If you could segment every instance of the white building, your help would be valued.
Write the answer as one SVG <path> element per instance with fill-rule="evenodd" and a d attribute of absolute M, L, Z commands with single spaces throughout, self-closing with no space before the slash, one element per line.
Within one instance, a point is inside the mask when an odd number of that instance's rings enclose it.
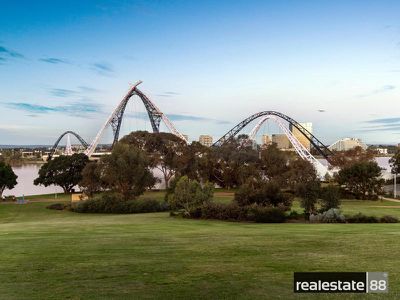
<path fill-rule="evenodd" d="M 328 148 L 333 151 L 345 151 L 358 147 L 360 147 L 365 150 L 366 148 L 367 150 L 367 145 L 362 142 L 361 139 L 355 138 L 343 138 L 330 145 Z"/>

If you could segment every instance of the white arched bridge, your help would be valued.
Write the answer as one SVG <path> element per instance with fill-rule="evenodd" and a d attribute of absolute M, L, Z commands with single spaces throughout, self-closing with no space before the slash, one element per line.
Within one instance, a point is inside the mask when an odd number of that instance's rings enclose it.
<path fill-rule="evenodd" d="M 271 120 L 278 125 L 278 126 L 288 138 L 293 147 L 299 156 L 313 164 L 321 178 L 328 172 L 328 167 L 324 165 L 312 155 L 310 151 L 294 136 L 288 126 L 288 124 L 295 127 L 310 143 L 317 152 L 328 161 L 332 153 L 323 143 L 297 121 L 282 113 L 274 111 L 263 111 L 252 115 L 242 121 L 230 130 L 213 144 L 214 148 L 220 146 L 232 139 L 249 124 L 256 120 L 260 120 L 258 122 L 250 132 L 249 137 L 250 140 L 255 140 L 256 135 L 260 128 L 267 120 Z M 72 134 L 77 138 L 84 148 L 84 152 L 87 156 L 91 157 L 95 151 L 106 129 L 111 126 L 113 133 L 113 145 L 118 141 L 123 117 L 128 102 L 136 95 L 143 102 L 152 126 L 153 132 L 159 132 L 160 124 L 162 120 L 170 132 L 187 142 L 183 134 L 180 133 L 164 113 L 141 91 L 137 88 L 143 81 L 139 81 L 131 87 L 126 95 L 120 102 L 104 123 L 91 143 L 85 142 L 83 138 L 73 131 L 66 131 L 59 137 L 50 152 L 48 159 L 52 158 L 62 138 L 67 135 L 69 142 L 69 135 Z M 66 155 L 72 152 L 68 141 L 66 149 Z"/>

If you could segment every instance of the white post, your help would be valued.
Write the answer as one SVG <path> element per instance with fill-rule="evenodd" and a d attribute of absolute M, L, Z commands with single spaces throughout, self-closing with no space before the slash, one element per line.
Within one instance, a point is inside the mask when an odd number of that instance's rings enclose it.
<path fill-rule="evenodd" d="M 397 189 L 396 185 L 397 173 L 395 173 L 394 176 L 394 196 L 395 200 L 397 196 Z"/>

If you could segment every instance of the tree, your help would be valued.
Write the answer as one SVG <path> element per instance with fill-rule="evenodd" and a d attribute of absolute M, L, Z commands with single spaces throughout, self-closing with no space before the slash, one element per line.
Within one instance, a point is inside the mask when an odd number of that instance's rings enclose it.
<path fill-rule="evenodd" d="M 79 186 L 81 186 L 83 190 L 88 196 L 92 196 L 96 193 L 99 192 L 105 188 L 106 188 L 106 183 L 102 180 L 101 175 L 102 175 L 103 163 L 102 161 L 96 162 L 92 161 L 94 162 L 91 162 L 87 163 L 82 172 L 82 180 L 79 182 Z"/>
<path fill-rule="evenodd" d="M 368 162 L 373 161 L 375 156 L 376 152 L 370 149 L 365 150 L 359 146 L 355 147 L 346 151 L 334 152 L 334 155 L 332 156 L 330 161 L 332 165 L 341 168 L 348 167 L 352 165 L 353 164 L 361 162 Z"/>
<path fill-rule="evenodd" d="M 398 149 L 395 154 L 391 157 L 389 161 L 391 168 L 391 172 L 394 174 L 399 174 L 400 172 L 400 149 Z"/>
<path fill-rule="evenodd" d="M 170 133 L 150 133 L 146 131 L 137 131 L 129 134 L 121 139 L 120 143 L 124 143 L 135 146 L 140 149 L 144 150 L 148 154 L 149 160 L 153 167 L 159 169 L 163 174 L 165 182 L 166 188 L 168 188 L 170 179 L 175 175 L 181 164 L 181 160 L 186 144 L 182 139 Z"/>
<path fill-rule="evenodd" d="M 168 201 L 172 209 L 183 209 L 185 215 L 190 216 L 193 210 L 200 207 L 204 204 L 210 202 L 213 196 L 214 189 L 212 184 L 207 183 L 202 186 L 198 181 L 189 179 L 187 176 L 182 176 L 177 182 L 173 195 L 172 193 L 168 198 Z"/>
<path fill-rule="evenodd" d="M 331 184 L 321 188 L 321 196 L 320 194 L 321 202 L 321 210 L 323 211 L 327 211 L 332 208 L 339 208 L 340 206 L 340 188 L 337 186 Z"/>
<path fill-rule="evenodd" d="M 309 218 L 310 214 L 312 214 L 316 212 L 316 204 L 317 204 L 320 193 L 320 182 L 316 180 L 317 181 L 309 181 L 305 183 L 298 186 L 297 189 L 296 194 L 300 196 L 300 206 L 304 209 L 305 217 L 307 220 Z"/>
<path fill-rule="evenodd" d="M 357 199 L 375 199 L 382 192 L 382 188 L 384 180 L 380 178 L 381 174 L 381 169 L 376 162 L 368 161 L 361 161 L 363 162 L 358 162 L 346 167 L 341 169 L 336 176 L 336 179 L 339 184 L 344 186 L 349 191 L 354 194 Z"/>
<path fill-rule="evenodd" d="M 10 165 L 9 165 L 2 161 L 0 161 L 0 197 L 1 199 L 3 193 L 6 188 L 10 189 L 14 188 L 17 183 L 16 179 L 19 177 L 13 172 L 13 171 Z"/>
<path fill-rule="evenodd" d="M 288 171 L 288 165 L 289 159 L 288 154 L 278 149 L 276 144 L 272 143 L 265 148 L 261 152 L 261 167 L 265 176 L 270 179 L 274 179 L 282 184 L 285 180 L 283 175 Z"/>
<path fill-rule="evenodd" d="M 290 160 L 289 164 L 287 168 L 288 169 L 284 175 L 284 177 L 287 181 L 289 186 L 293 191 L 297 190 L 299 185 L 305 184 L 305 183 L 318 180 L 318 176 L 315 167 L 309 161 L 299 158 L 293 159 L 295 160 Z"/>
<path fill-rule="evenodd" d="M 76 186 L 82 179 L 82 171 L 88 162 L 88 158 L 85 154 L 82 153 L 78 154 L 74 154 L 71 156 L 61 156 L 54 158 L 46 163 L 40 168 L 39 172 L 39 176 L 34 181 L 34 185 L 42 185 L 46 186 L 53 185 L 57 185 L 63 188 L 64 193 L 70 193 L 75 185 Z"/>
<path fill-rule="evenodd" d="M 156 180 L 151 171 L 151 165 L 150 160 L 144 151 L 136 147 L 118 142 L 114 147 L 111 154 L 102 158 L 100 166 L 101 181 L 104 181 L 105 186 L 116 192 L 121 194 L 125 201 L 143 194 L 146 189 L 154 186 Z"/>
<path fill-rule="evenodd" d="M 240 139 L 233 139 L 218 147 L 213 147 L 209 156 L 208 166 L 209 174 L 209 180 L 217 184 L 222 187 L 231 188 L 236 187 L 244 183 L 249 178 L 260 177 L 260 173 L 258 152 L 244 142 Z"/>

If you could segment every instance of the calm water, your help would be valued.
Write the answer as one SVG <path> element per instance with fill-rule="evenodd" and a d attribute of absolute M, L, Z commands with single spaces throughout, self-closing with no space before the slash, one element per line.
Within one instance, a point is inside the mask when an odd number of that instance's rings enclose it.
<path fill-rule="evenodd" d="M 34 179 L 38 177 L 38 172 L 41 166 L 40 164 L 25 164 L 27 165 L 15 166 L 13 167 L 14 173 L 18 176 L 17 181 L 18 182 L 14 189 L 10 190 L 5 190 L 3 195 L 13 195 L 17 196 L 28 195 L 46 194 L 57 193 L 61 193 L 63 192 L 62 188 L 55 186 L 43 187 L 45 186 L 35 186 L 33 183 Z"/>
<path fill-rule="evenodd" d="M 41 185 L 37 186 L 33 184 L 34 179 L 38 177 L 38 172 L 42 164 L 26 164 L 19 166 L 14 166 L 13 169 L 16 175 L 18 176 L 17 181 L 18 182 L 14 189 L 10 190 L 5 190 L 3 194 L 4 196 L 11 195 L 17 196 L 28 195 L 48 194 L 57 193 L 62 193 L 63 191 L 62 187 L 53 186 L 45 187 Z M 162 183 L 156 184 L 156 188 L 164 188 L 164 183 L 162 179 L 161 173 L 157 168 L 153 172 L 155 176 L 161 180 Z"/>

